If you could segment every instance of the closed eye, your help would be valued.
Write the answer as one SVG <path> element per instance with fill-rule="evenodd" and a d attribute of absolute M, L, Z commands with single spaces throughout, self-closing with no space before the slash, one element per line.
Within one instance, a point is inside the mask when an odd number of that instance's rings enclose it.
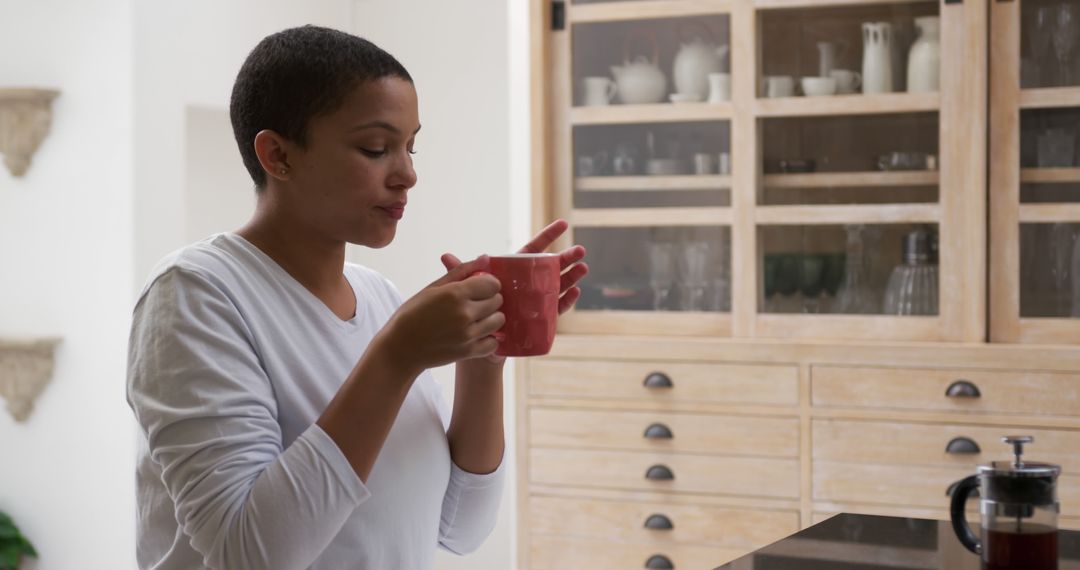
<path fill-rule="evenodd" d="M 359 150 L 364 154 L 372 158 L 379 158 L 385 156 L 387 151 L 384 149 L 376 150 L 361 148 Z"/>

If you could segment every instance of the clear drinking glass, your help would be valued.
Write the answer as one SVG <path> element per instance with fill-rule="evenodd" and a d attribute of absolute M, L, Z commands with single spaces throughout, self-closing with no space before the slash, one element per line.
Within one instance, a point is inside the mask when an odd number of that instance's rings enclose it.
<path fill-rule="evenodd" d="M 837 295 L 836 308 L 834 312 L 852 314 L 872 314 L 877 312 L 880 304 L 869 281 L 869 258 L 866 254 L 866 228 L 863 224 L 845 226 L 846 238 L 844 280 Z"/>
<path fill-rule="evenodd" d="M 650 268 L 650 285 L 653 291 L 653 310 L 667 310 L 669 306 L 669 301 L 676 277 L 676 267 L 675 244 L 670 242 L 649 242 L 648 249 Z"/>
<path fill-rule="evenodd" d="M 706 292 L 709 285 L 709 264 L 710 244 L 705 241 L 692 241 L 684 244 L 680 252 L 679 275 L 681 286 L 681 309 L 685 311 L 705 311 Z"/>

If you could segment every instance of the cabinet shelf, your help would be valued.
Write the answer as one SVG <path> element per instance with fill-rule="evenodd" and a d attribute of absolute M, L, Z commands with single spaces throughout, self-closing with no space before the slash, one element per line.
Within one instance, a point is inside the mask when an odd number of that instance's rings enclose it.
<path fill-rule="evenodd" d="M 1022 90 L 1020 96 L 1020 109 L 1032 109 L 1080 106 L 1080 87 L 1059 87 L 1057 88 L 1042 88 Z"/>
<path fill-rule="evenodd" d="M 911 223 L 937 223 L 940 218 L 940 208 L 938 204 L 904 204 L 902 205 L 831 205 L 827 206 L 809 205 L 787 206 L 757 206 L 754 211 L 755 223 L 763 225 L 822 225 L 845 224 L 888 224 Z"/>
<path fill-rule="evenodd" d="M 1039 203 L 1037 204 L 1021 204 L 1019 208 L 1019 222 L 1024 223 L 1040 223 L 1071 222 L 1076 223 L 1080 222 L 1080 203 Z"/>
<path fill-rule="evenodd" d="M 1057 183 L 1080 182 L 1080 168 L 1026 168 L 1021 170 L 1021 183 Z"/>
<path fill-rule="evenodd" d="M 612 176 L 580 177 L 575 179 L 574 188 L 579 191 L 653 191 L 676 190 L 695 190 L 708 191 L 722 189 L 729 189 L 731 185 L 731 177 L 726 175 L 679 175 L 677 176 Z"/>
<path fill-rule="evenodd" d="M 692 208 L 672 208 L 593 208 L 572 210 L 570 217 L 571 226 L 580 227 L 641 227 L 664 226 L 721 226 L 730 225 L 732 220 L 731 209 L 726 207 Z"/>
<path fill-rule="evenodd" d="M 763 183 L 766 188 L 830 188 L 877 187 L 933 186 L 938 184 L 940 177 L 938 171 L 891 171 L 889 172 L 861 172 L 827 173 L 773 174 L 763 176 Z"/>
<path fill-rule="evenodd" d="M 940 97 L 938 93 L 891 93 L 867 95 L 840 95 L 816 97 L 794 97 L 757 99 L 755 103 L 755 114 L 760 117 L 793 117 L 895 114 L 939 111 L 940 105 Z"/>
<path fill-rule="evenodd" d="M 687 17 L 731 12 L 731 3 L 727 0 L 639 0 L 637 1 L 618 1 L 589 4 L 570 4 L 569 9 L 569 19 L 572 24 L 621 21 L 662 18 Z"/>
<path fill-rule="evenodd" d="M 619 105 L 584 107 L 575 107 L 570 110 L 570 121 L 574 125 L 625 124 L 679 122 L 730 120 L 734 110 L 730 103 L 703 103 L 662 103 L 643 105 Z"/>

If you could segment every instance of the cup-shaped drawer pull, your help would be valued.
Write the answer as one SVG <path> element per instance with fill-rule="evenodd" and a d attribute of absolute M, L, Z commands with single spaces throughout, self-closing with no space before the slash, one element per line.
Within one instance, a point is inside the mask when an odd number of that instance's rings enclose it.
<path fill-rule="evenodd" d="M 945 395 L 951 398 L 977 398 L 981 397 L 981 393 L 978 387 L 969 380 L 960 379 L 951 383 L 947 389 Z"/>
<path fill-rule="evenodd" d="M 675 476 L 671 469 L 664 465 L 658 464 L 650 467 L 646 470 L 645 478 L 652 481 L 663 481 L 674 480 Z"/>
<path fill-rule="evenodd" d="M 645 521 L 644 526 L 646 529 L 657 530 L 673 530 L 674 526 L 671 520 L 666 516 L 662 514 L 652 514 Z"/>
<path fill-rule="evenodd" d="M 671 439 L 674 437 L 670 428 L 662 423 L 653 423 L 647 427 L 644 433 L 644 437 L 647 439 Z"/>
<path fill-rule="evenodd" d="M 645 564 L 645 569 L 674 569 L 675 567 L 671 560 L 662 554 L 655 554 L 648 559 Z"/>
<path fill-rule="evenodd" d="M 973 439 L 962 436 L 953 438 L 949 441 L 946 447 L 946 453 L 951 454 L 977 454 L 981 453 L 981 450 L 977 443 Z"/>
<path fill-rule="evenodd" d="M 652 372 L 646 376 L 643 384 L 646 388 L 655 389 L 667 389 L 673 387 L 673 383 L 669 376 L 661 372 Z"/>

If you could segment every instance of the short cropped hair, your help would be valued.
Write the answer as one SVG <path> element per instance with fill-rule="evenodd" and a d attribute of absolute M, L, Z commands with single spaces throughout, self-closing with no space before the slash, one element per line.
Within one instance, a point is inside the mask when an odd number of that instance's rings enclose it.
<path fill-rule="evenodd" d="M 266 186 L 266 177 L 254 149 L 254 138 L 263 129 L 269 129 L 302 146 L 306 144 L 307 127 L 313 118 L 337 110 L 349 92 L 362 82 L 393 76 L 412 82 L 409 72 L 394 57 L 368 40 L 341 31 L 308 25 L 284 30 L 266 37 L 253 49 L 244 62 L 234 83 L 230 104 L 230 116 L 234 134 L 244 163 L 258 191 Z"/>

